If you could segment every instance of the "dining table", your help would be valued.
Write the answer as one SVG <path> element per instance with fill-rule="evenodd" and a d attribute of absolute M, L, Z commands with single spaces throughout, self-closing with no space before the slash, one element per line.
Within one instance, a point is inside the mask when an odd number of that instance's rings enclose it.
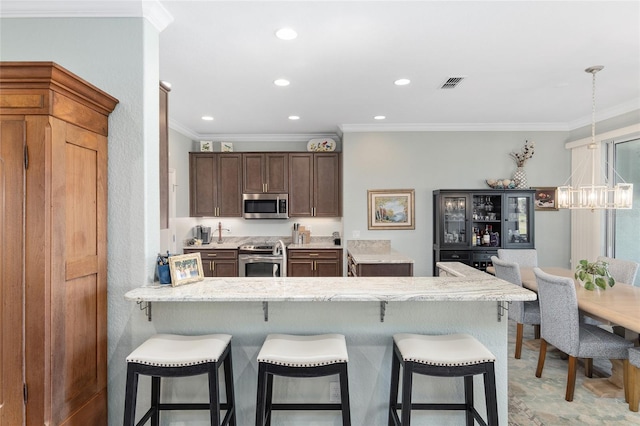
<path fill-rule="evenodd" d="M 540 267 L 542 271 L 550 274 L 574 279 L 578 306 L 581 313 L 598 321 L 605 325 L 619 326 L 626 330 L 625 336 L 637 341 L 640 330 L 640 288 L 626 283 L 616 282 L 614 286 L 603 289 L 597 288 L 593 290 L 588 290 L 574 277 L 574 273 L 571 269 L 559 267 Z M 618 360 L 612 360 L 612 372 L 610 377 L 604 378 L 585 379 L 584 386 L 600 397 L 624 397 L 622 361 Z M 520 271 L 523 287 L 536 292 L 539 287 L 532 267 L 521 267 Z M 489 267 L 486 271 L 495 275 L 495 268 Z"/>

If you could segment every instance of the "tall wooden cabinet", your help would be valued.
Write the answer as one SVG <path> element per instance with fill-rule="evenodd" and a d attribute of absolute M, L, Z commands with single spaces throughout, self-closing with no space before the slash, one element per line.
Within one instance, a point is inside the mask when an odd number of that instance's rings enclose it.
<path fill-rule="evenodd" d="M 108 117 L 119 101 L 52 62 L 0 62 L 0 195 L 5 201 L 0 208 L 0 272 L 2 276 L 2 299 L 0 321 L 2 336 L 2 364 L 0 424 L 107 425 L 107 149 Z"/>

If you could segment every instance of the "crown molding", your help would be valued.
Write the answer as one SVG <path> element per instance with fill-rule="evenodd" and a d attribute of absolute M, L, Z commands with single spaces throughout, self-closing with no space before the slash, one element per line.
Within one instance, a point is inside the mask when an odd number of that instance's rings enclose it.
<path fill-rule="evenodd" d="M 170 119 L 169 124 L 170 128 L 195 141 L 206 140 L 232 142 L 307 142 L 312 139 L 317 138 L 331 138 L 337 141 L 342 139 L 337 133 L 313 133 L 291 134 L 199 134 L 187 128 L 180 123 Z"/>
<path fill-rule="evenodd" d="M 640 111 L 640 98 L 638 98 L 617 106 L 600 111 L 596 111 L 596 122 L 597 122 L 612 118 L 635 111 Z M 590 114 L 589 116 L 580 118 L 567 123 L 569 130 L 574 130 L 591 125 L 592 118 Z"/>
<path fill-rule="evenodd" d="M 74 18 L 89 17 L 96 18 L 141 17 L 148 20 L 159 32 L 163 31 L 174 19 L 158 0 L 119 0 L 111 1 L 105 0 L 89 1 L 85 0 L 73 1 L 65 1 L 53 0 L 49 1 L 37 0 L 1 0 L 0 5 L 0 18 L 62 18 L 69 17 Z"/>
<path fill-rule="evenodd" d="M 408 124 L 368 124 L 364 125 L 356 124 L 344 124 L 340 126 L 340 130 L 344 133 L 373 132 L 426 132 L 449 131 L 568 131 L 569 129 L 566 123 L 412 123 Z"/>

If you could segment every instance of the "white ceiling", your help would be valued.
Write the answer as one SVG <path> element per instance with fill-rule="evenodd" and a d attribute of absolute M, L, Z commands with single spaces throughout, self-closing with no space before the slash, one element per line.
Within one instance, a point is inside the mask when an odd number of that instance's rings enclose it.
<path fill-rule="evenodd" d="M 560 130 L 573 129 L 589 123 L 591 112 L 591 75 L 583 71 L 592 64 L 606 66 L 597 76 L 596 100 L 599 120 L 640 108 L 640 1 L 331 1 L 159 1 L 174 20 L 160 34 L 160 78 L 173 84 L 170 96 L 170 125 L 197 139 L 237 135 L 336 133 L 367 130 L 502 129 Z M 298 38 L 289 42 L 277 39 L 273 32 L 284 26 L 297 30 Z M 448 77 L 466 76 L 458 88 L 447 90 L 438 89 Z M 292 82 L 289 87 L 275 87 L 273 80 L 284 77 Z M 398 88 L 392 82 L 399 78 L 409 78 L 412 84 Z M 202 115 L 213 115 L 214 121 L 203 122 Z M 297 122 L 287 119 L 290 114 L 302 117 Z M 385 121 L 373 120 L 374 115 L 386 115 Z"/>

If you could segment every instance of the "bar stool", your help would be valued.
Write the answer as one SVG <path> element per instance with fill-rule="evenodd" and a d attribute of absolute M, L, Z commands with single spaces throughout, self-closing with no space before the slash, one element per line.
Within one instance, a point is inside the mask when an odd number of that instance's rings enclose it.
<path fill-rule="evenodd" d="M 256 426 L 271 425 L 271 415 L 273 410 L 341 410 L 343 426 L 351 425 L 350 414 L 347 367 L 348 357 L 345 336 L 338 334 L 313 335 L 309 336 L 278 334 L 269 334 L 266 339 L 257 357 L 259 363 L 257 393 L 256 416 Z M 339 375 L 341 398 L 341 403 L 272 403 L 273 376 L 298 377 L 306 378 L 326 376 Z"/>
<path fill-rule="evenodd" d="M 640 347 L 629 348 L 629 365 L 627 374 L 628 378 L 628 382 L 625 387 L 628 389 L 628 394 L 629 410 L 638 413 L 640 401 Z"/>
<path fill-rule="evenodd" d="M 220 426 L 236 426 L 235 400 L 232 373 L 232 362 L 230 346 L 231 334 L 215 334 L 195 336 L 189 336 L 166 334 L 157 334 L 145 341 L 127 357 L 127 376 L 124 423 L 125 426 L 144 425 L 150 418 L 153 425 L 159 425 L 159 415 L 161 410 L 209 410 L 211 425 Z M 160 403 L 160 391 L 161 377 L 185 377 L 208 373 L 209 403 Z M 138 379 L 140 374 L 152 377 L 151 390 L 151 407 L 136 425 L 135 420 Z M 224 364 L 226 403 L 220 403 L 218 370 Z M 227 410 L 224 419 L 220 422 L 220 409 Z"/>
<path fill-rule="evenodd" d="M 390 395 L 389 425 L 410 426 L 411 410 L 466 410 L 466 425 L 473 426 L 475 418 L 481 425 L 498 425 L 497 402 L 494 367 L 495 357 L 488 349 L 472 336 L 465 334 L 435 335 L 397 334 L 393 336 L 394 352 L 392 356 L 392 365 Z M 465 403 L 412 403 L 412 387 L 413 373 L 432 376 L 457 377 L 464 377 Z M 483 374 L 488 423 L 484 421 L 474 406 L 473 387 L 473 375 Z M 398 403 L 399 380 L 401 364 L 403 366 L 401 403 Z M 401 410 L 401 420 L 398 416 L 397 410 Z"/>

